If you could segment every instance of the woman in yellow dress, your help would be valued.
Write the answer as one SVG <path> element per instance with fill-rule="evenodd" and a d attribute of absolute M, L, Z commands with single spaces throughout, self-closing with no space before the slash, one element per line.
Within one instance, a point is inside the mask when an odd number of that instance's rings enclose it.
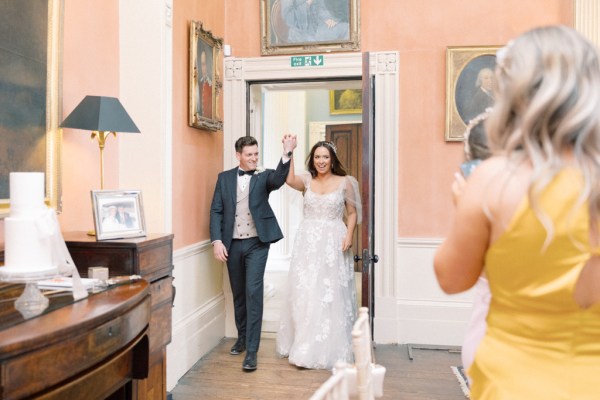
<path fill-rule="evenodd" d="M 483 162 L 469 178 L 468 184 L 458 176 L 452 187 L 456 208 L 455 220 L 446 239 L 435 255 L 434 268 L 441 288 L 448 293 L 458 293 L 471 288 L 485 268 L 492 296 L 488 317 L 486 335 L 477 349 L 474 362 L 469 371 L 472 378 L 471 399 L 599 399 L 600 391 L 597 380 L 600 375 L 600 185 L 600 67 L 596 47 L 572 29 L 560 25 L 534 29 L 520 36 L 498 53 L 496 102 L 486 126 L 494 156 Z"/>

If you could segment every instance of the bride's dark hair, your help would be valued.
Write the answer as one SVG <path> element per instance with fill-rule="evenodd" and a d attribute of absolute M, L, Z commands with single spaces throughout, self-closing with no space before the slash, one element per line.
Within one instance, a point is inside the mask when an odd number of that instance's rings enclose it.
<path fill-rule="evenodd" d="M 337 156 L 337 149 L 333 143 L 328 141 L 319 141 L 313 146 L 309 155 L 306 162 L 308 170 L 313 178 L 318 174 L 314 165 L 314 154 L 317 148 L 322 147 L 326 148 L 328 151 L 331 159 L 331 163 L 332 173 L 339 176 L 346 176 L 347 172 L 340 161 Z"/>

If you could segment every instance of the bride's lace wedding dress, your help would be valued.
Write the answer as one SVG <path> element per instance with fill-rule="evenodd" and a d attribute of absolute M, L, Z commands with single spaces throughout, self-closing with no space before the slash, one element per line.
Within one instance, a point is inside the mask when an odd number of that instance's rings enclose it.
<path fill-rule="evenodd" d="M 346 200 L 355 201 L 359 188 L 354 178 L 347 176 L 336 191 L 322 195 L 312 192 L 310 188 L 310 179 L 304 177 L 306 189 L 304 196 L 304 218 L 297 232 L 292 254 L 287 287 L 280 316 L 280 325 L 277 337 L 277 351 L 280 356 L 289 357 L 289 362 L 298 366 L 314 369 L 332 369 L 337 361 L 353 362 L 351 331 L 356 318 L 357 304 L 354 274 L 354 264 L 351 251 L 342 252 L 342 242 L 348 229 L 343 221 Z"/>

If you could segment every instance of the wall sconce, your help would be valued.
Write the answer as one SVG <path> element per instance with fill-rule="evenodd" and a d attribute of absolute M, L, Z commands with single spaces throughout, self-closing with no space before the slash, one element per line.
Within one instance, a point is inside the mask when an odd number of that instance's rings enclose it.
<path fill-rule="evenodd" d="M 97 138 L 100 151 L 100 162 L 101 190 L 104 190 L 104 180 L 103 151 L 107 137 L 111 134 L 116 138 L 116 132 L 122 132 L 139 133 L 139 130 L 127 113 L 118 99 L 113 97 L 99 96 L 93 96 L 87 95 L 79 104 L 65 119 L 59 127 L 70 128 L 92 131 L 91 139 Z"/>

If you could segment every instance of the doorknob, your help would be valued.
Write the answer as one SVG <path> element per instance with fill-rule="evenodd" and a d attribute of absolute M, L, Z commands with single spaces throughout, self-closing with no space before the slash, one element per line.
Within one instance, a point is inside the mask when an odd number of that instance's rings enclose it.
<path fill-rule="evenodd" d="M 356 263 L 364 258 L 374 263 L 376 263 L 380 260 L 379 259 L 378 255 L 374 255 L 371 257 L 366 249 L 363 253 L 363 257 L 356 255 L 355 254 L 353 258 Z"/>

